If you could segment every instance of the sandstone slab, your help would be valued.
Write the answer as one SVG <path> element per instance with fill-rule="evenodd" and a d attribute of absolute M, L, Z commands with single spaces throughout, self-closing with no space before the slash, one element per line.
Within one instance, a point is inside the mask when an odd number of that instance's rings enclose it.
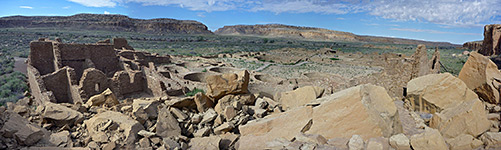
<path fill-rule="evenodd" d="M 446 144 L 444 139 L 438 130 L 430 128 L 425 128 L 426 131 L 420 134 L 413 135 L 410 139 L 411 145 L 414 150 L 432 150 L 430 149 L 439 150 L 447 150 L 448 148 Z"/>
<path fill-rule="evenodd" d="M 306 104 L 316 99 L 322 95 L 324 91 L 324 89 L 320 87 L 312 86 L 306 86 L 293 90 L 294 91 L 285 92 L 281 93 L 280 100 L 281 104 L 282 102 L 283 107 L 288 109 L 298 107 Z"/>
<path fill-rule="evenodd" d="M 496 104 L 499 103 L 500 96 L 499 89 L 500 82 L 501 78 L 501 72 L 498 71 L 498 66 L 487 57 L 480 54 L 476 52 L 472 52 L 460 72 L 458 78 L 462 80 L 470 89 L 476 92 L 481 99 L 492 104 Z"/>
<path fill-rule="evenodd" d="M 133 144 L 138 138 L 138 137 L 137 133 L 141 130 L 145 129 L 144 128 L 139 122 L 133 119 L 128 116 L 118 112 L 111 111 L 107 111 L 98 114 L 88 120 L 84 121 L 87 127 L 87 129 L 90 135 L 101 133 L 104 125 L 111 121 L 113 125 L 114 124 L 118 125 L 118 128 L 122 129 L 125 137 L 125 143 L 129 144 Z M 114 131 L 117 132 L 119 131 Z"/>
<path fill-rule="evenodd" d="M 232 73 L 219 75 L 213 75 L 209 76 L 206 78 L 207 86 L 207 96 L 208 96 L 214 99 L 218 99 L 228 94 L 241 94 L 248 93 L 249 73 L 247 70 L 245 70 L 237 74 Z"/>

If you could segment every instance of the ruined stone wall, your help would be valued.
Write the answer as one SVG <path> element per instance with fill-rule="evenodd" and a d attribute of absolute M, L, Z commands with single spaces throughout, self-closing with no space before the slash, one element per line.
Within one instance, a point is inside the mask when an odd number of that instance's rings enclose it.
<path fill-rule="evenodd" d="M 56 98 L 54 102 L 59 103 L 72 103 L 76 102 L 81 101 L 78 95 L 78 90 L 75 90 L 74 83 L 74 76 L 72 79 L 72 74 L 75 74 L 73 69 L 68 67 L 64 67 L 60 69 L 59 69 L 54 72 L 53 73 L 42 76 L 42 78 L 47 90 L 52 91 L 53 94 L 55 98 Z"/>
<path fill-rule="evenodd" d="M 119 93 L 116 94 L 118 95 L 125 96 L 125 95 L 137 93 L 142 92 L 144 92 L 144 89 L 146 89 L 146 83 L 144 77 L 144 73 L 140 71 L 131 71 L 128 73 L 124 71 L 120 71 L 116 73 L 112 79 L 114 83 L 114 85 L 117 85 Z"/>
<path fill-rule="evenodd" d="M 52 92 L 47 91 L 47 90 L 42 79 L 38 70 L 34 67 L 30 65 L 28 65 L 27 68 L 27 74 L 29 86 L 30 86 L 31 94 L 35 101 L 35 103 L 41 105 L 45 102 L 50 102 L 55 101 L 55 97 L 53 96 Z"/>
<path fill-rule="evenodd" d="M 59 51 L 62 65 L 65 66 L 69 66 L 75 69 L 76 74 L 77 72 L 77 77 L 81 77 L 82 74 L 85 69 L 93 67 L 93 66 L 97 69 L 102 71 L 108 77 L 112 77 L 116 71 L 122 70 L 119 63 L 118 57 L 112 45 L 108 44 L 61 44 L 61 43 L 56 46 Z"/>
<path fill-rule="evenodd" d="M 30 56 L 29 54 L 30 65 L 34 67 L 38 70 L 41 75 L 44 75 L 55 71 L 53 46 L 52 42 L 48 41 L 32 41 L 34 42 L 30 42 Z"/>

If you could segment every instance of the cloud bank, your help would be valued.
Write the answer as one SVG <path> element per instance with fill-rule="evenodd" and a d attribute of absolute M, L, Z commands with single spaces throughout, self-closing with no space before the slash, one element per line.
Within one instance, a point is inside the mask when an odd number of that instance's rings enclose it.
<path fill-rule="evenodd" d="M 237 10 L 252 11 L 266 11 L 276 13 L 309 13 L 332 14 L 366 13 L 378 17 L 400 21 L 420 21 L 446 25 L 451 26 L 477 26 L 484 22 L 501 21 L 501 0 L 390 0 L 295 0 L 68 0 L 89 7 L 114 7 L 121 4 L 136 3 L 146 6 L 156 5 L 159 6 L 176 6 L 196 11 L 204 11 L 208 12 L 217 11 Z"/>

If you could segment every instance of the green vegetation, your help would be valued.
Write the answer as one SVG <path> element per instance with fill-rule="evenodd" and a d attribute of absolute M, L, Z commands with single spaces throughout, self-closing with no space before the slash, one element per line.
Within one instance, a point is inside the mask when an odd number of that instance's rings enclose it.
<path fill-rule="evenodd" d="M 207 69 L 205 68 L 201 71 L 203 72 L 207 72 Z"/>
<path fill-rule="evenodd" d="M 191 91 L 186 93 L 185 96 L 189 96 L 188 97 L 196 95 L 196 94 L 202 92 L 200 93 L 205 93 L 203 89 L 199 89 L 195 88 Z"/>
<path fill-rule="evenodd" d="M 2 81 L 0 82 L 3 92 L 0 96 L 0 101 L 12 101 L 26 89 L 25 77 L 13 72 L 14 65 L 14 61 L 13 57 L 27 57 L 29 52 L 29 42 L 41 38 L 48 38 L 52 39 L 59 38 L 66 43 L 94 43 L 98 41 L 115 37 L 121 37 L 126 38 L 131 46 L 138 50 L 144 50 L 153 53 L 157 53 L 161 55 L 183 55 L 200 56 L 215 55 L 225 53 L 250 52 L 257 52 L 285 48 L 303 48 L 314 51 L 323 48 L 329 48 L 348 53 L 357 53 L 357 52 L 369 54 L 374 53 L 399 53 L 409 56 L 413 54 L 417 45 L 399 44 L 373 43 L 335 41 L 322 41 L 282 38 L 276 38 L 253 36 L 214 35 L 167 35 L 125 32 L 96 31 L 43 28 L 28 29 L 24 28 L 8 28 L 6 29 L 0 29 L 0 78 Z M 452 57 L 452 54 L 458 54 L 464 51 L 451 47 L 438 47 L 441 54 L 441 62 L 446 67 L 448 72 L 457 75 L 468 57 Z M 274 62 L 271 60 L 259 60 L 262 62 L 246 61 L 227 58 L 221 58 L 221 60 L 231 63 L 236 67 L 252 70 L 258 68 L 264 64 L 263 62 Z M 435 47 L 428 47 L 428 52 L 430 59 Z M 367 44 L 373 45 L 373 47 L 366 47 Z M 337 58 L 329 58 L 334 61 Z M 8 88 L 11 92 L 6 92 Z M 201 92 L 198 88 L 196 92 Z M 22 88 L 15 86 L 22 86 Z"/>
<path fill-rule="evenodd" d="M 28 88 L 26 84 L 26 78 L 22 73 L 18 72 L 16 72 L 6 75 L 0 77 L 0 104 L 4 104 L 7 102 L 14 102 L 23 97 L 23 94 Z"/>
<path fill-rule="evenodd" d="M 341 60 L 338 58 L 328 58 L 331 60 L 335 60 L 333 61 L 337 60 Z"/>

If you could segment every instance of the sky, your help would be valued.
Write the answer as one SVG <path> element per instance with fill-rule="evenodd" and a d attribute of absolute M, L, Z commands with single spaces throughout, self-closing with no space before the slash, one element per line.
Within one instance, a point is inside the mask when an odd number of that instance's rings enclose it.
<path fill-rule="evenodd" d="M 112 14 L 119 14 L 126 15 L 132 18 L 146 19 L 159 18 L 170 18 L 184 20 L 194 20 L 204 23 L 212 32 L 226 25 L 239 25 L 268 24 L 274 23 L 301 26 L 316 27 L 348 32 L 360 35 L 366 35 L 404 38 L 431 41 L 450 42 L 456 44 L 483 39 L 483 26 L 487 24 L 501 24 L 501 0 L 0 0 L 0 16 L 24 15 L 29 16 L 66 16 L 81 13 Z"/>

